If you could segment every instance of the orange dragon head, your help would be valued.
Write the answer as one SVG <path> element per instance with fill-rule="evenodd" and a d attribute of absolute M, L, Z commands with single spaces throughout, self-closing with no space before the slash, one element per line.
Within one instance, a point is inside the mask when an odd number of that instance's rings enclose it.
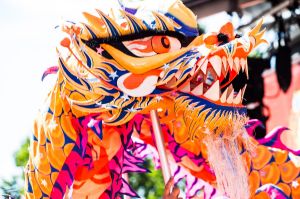
<path fill-rule="evenodd" d="M 228 23 L 221 28 L 220 33 L 198 35 L 196 16 L 179 1 L 175 0 L 164 2 L 160 9 L 154 11 L 146 6 L 135 8 L 128 8 L 122 3 L 120 9 L 107 14 L 97 9 L 97 16 L 85 12 L 86 23 L 64 25 L 63 29 L 69 36 L 62 40 L 61 44 L 66 50 L 59 49 L 59 60 L 63 92 L 68 99 L 73 109 L 83 113 L 103 113 L 106 124 L 115 125 L 125 123 L 138 113 L 148 114 L 150 107 L 162 110 L 161 117 L 170 116 L 169 119 L 182 115 L 191 137 L 202 132 L 200 127 L 206 126 L 217 135 L 224 134 L 224 130 L 243 118 L 245 111 L 241 101 L 246 87 L 236 88 L 231 83 L 239 75 L 247 77 L 248 73 L 247 58 L 252 49 L 264 41 L 261 37 L 265 31 L 260 32 L 261 22 L 251 31 L 243 36 L 235 36 L 232 24 Z"/>

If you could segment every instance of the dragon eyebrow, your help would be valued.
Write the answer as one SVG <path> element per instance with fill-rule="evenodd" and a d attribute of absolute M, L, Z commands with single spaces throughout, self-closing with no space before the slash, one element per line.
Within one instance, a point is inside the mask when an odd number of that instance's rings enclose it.
<path fill-rule="evenodd" d="M 98 38 L 87 40 L 82 39 L 83 42 L 88 46 L 93 49 L 96 49 L 101 44 L 107 43 L 110 44 L 116 43 L 120 43 L 124 41 L 127 41 L 139 39 L 151 36 L 162 35 L 176 37 L 180 41 L 182 46 L 185 47 L 189 45 L 196 37 L 196 36 L 190 37 L 192 36 L 187 37 L 177 32 L 173 31 L 154 31 L 146 30 L 148 31 L 144 31 L 138 34 L 133 34 L 117 37 L 102 38 Z"/>

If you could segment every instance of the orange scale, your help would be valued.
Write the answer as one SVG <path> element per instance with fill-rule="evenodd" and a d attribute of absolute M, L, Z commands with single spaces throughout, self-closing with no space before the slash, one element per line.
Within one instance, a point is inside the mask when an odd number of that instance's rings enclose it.
<path fill-rule="evenodd" d="M 119 133 L 113 128 L 111 128 L 104 131 L 103 132 L 103 137 L 107 139 L 103 139 L 101 144 L 103 144 L 100 146 L 104 148 L 104 150 L 108 156 L 108 159 L 111 160 L 119 150 L 121 146 L 121 139 Z"/>
<path fill-rule="evenodd" d="M 281 165 L 279 165 L 280 170 L 281 174 L 281 179 L 282 177 L 283 182 L 288 183 L 292 182 L 299 174 L 299 168 L 296 167 L 292 161 L 287 161 L 289 162 L 284 163 Z"/>
<path fill-rule="evenodd" d="M 260 145 L 256 148 L 256 151 L 251 154 L 252 156 L 252 162 L 253 168 L 259 170 L 269 163 L 272 157 L 273 157 L 271 152 L 269 151 L 267 147 Z"/>
<path fill-rule="evenodd" d="M 196 138 L 193 140 L 191 140 L 191 139 L 187 141 L 180 145 L 183 147 L 183 148 L 187 150 L 196 155 L 199 155 L 201 152 L 201 142 Z"/>
<path fill-rule="evenodd" d="M 30 147 L 31 152 L 30 150 L 31 153 L 32 151 L 32 157 L 36 157 L 37 153 L 38 151 L 39 153 L 38 147 L 40 147 L 40 146 L 37 141 L 32 141 L 34 142 L 31 142 L 32 147 Z"/>
<path fill-rule="evenodd" d="M 259 171 L 261 178 L 261 182 L 263 185 L 266 184 L 270 183 L 273 184 L 277 184 L 280 178 L 280 170 L 276 164 L 277 163 L 272 162 L 271 164 L 267 165 L 262 169 Z"/>
<path fill-rule="evenodd" d="M 186 129 L 183 122 L 177 121 L 176 120 L 173 124 L 174 128 L 174 137 L 176 141 L 176 142 L 180 144 L 186 142 L 189 137 L 188 132 L 187 134 Z"/>
<path fill-rule="evenodd" d="M 252 198 L 253 199 L 270 199 L 269 195 L 265 192 L 261 192 L 259 193 Z"/>
<path fill-rule="evenodd" d="M 282 164 L 288 160 L 288 153 L 287 151 L 279 150 L 277 152 L 276 150 L 273 154 L 274 157 L 276 162 L 279 164 Z"/>
<path fill-rule="evenodd" d="M 290 196 L 291 192 L 291 190 L 290 186 L 284 183 L 280 183 L 276 185 L 281 189 L 282 189 L 283 192 L 288 196 Z"/>
<path fill-rule="evenodd" d="M 34 171 L 34 169 L 35 169 L 33 164 L 32 159 L 30 156 L 29 159 L 28 163 L 26 167 L 27 170 L 28 168 L 28 171 Z"/>
<path fill-rule="evenodd" d="M 43 191 L 41 192 L 48 194 L 46 195 L 50 195 L 50 194 L 52 190 L 53 185 L 51 181 L 50 175 L 43 175 L 38 172 L 35 172 L 35 175 L 40 188 Z"/>
<path fill-rule="evenodd" d="M 53 183 L 54 185 L 59 174 L 58 172 L 52 172 L 51 175 L 51 180 Z"/>
<path fill-rule="evenodd" d="M 60 124 L 63 131 L 68 137 L 74 141 L 76 141 L 77 137 L 77 134 L 72 125 L 72 121 L 71 123 L 72 118 L 71 116 L 67 116 L 63 115 L 64 116 L 61 116 L 60 120 Z"/>
<path fill-rule="evenodd" d="M 295 199 L 299 199 L 300 197 L 300 177 L 297 178 L 297 179 L 292 182 L 290 186 L 291 186 L 292 194 L 292 198 Z"/>
<path fill-rule="evenodd" d="M 59 120 L 57 118 L 53 119 L 55 118 L 51 119 L 47 122 L 48 124 L 46 131 L 46 134 L 47 138 L 51 143 L 53 147 L 60 147 L 64 146 L 65 142 L 65 139 L 63 131 L 61 129 L 59 122 Z M 55 127 L 51 127 L 52 125 L 56 125 Z"/>
<path fill-rule="evenodd" d="M 73 144 L 69 143 L 71 144 L 66 144 L 63 148 L 63 149 L 65 156 L 68 156 L 71 152 L 74 147 L 75 144 Z"/>
<path fill-rule="evenodd" d="M 54 147 L 50 144 L 47 143 L 47 155 L 50 163 L 55 169 L 60 170 L 64 163 L 66 158 L 62 149 L 60 148 Z"/>
<path fill-rule="evenodd" d="M 34 156 L 34 164 L 38 171 L 46 175 L 50 174 L 51 170 L 51 168 L 46 154 L 46 150 L 44 146 L 39 146 L 37 149 L 36 156 Z"/>
<path fill-rule="evenodd" d="M 252 196 L 254 195 L 256 190 L 259 188 L 260 184 L 260 175 L 258 171 L 254 170 L 250 173 L 250 174 L 248 178 L 250 190 L 250 192 Z"/>
<path fill-rule="evenodd" d="M 25 198 L 28 199 L 37 197 L 33 194 L 35 193 L 31 193 L 27 192 L 25 194 Z"/>
<path fill-rule="evenodd" d="M 39 144 L 42 145 L 44 145 L 46 142 L 45 134 L 43 126 L 38 123 L 38 121 L 35 121 L 34 126 L 34 135 L 37 139 Z"/>
<path fill-rule="evenodd" d="M 206 144 L 203 143 L 205 142 L 201 142 L 201 153 L 203 157 L 203 158 L 207 160 L 208 159 L 207 148 Z"/>
<path fill-rule="evenodd" d="M 28 179 L 31 185 L 33 192 L 34 197 L 32 198 L 41 198 L 42 196 L 42 192 L 38 184 L 34 174 L 35 173 L 31 172 L 29 173 L 28 174 Z"/>
<path fill-rule="evenodd" d="M 61 99 L 60 92 L 56 92 L 55 95 L 52 95 L 50 103 L 52 104 L 50 104 L 50 108 L 53 112 L 53 115 L 56 116 L 57 116 L 61 115 L 62 111 L 63 104 Z"/>

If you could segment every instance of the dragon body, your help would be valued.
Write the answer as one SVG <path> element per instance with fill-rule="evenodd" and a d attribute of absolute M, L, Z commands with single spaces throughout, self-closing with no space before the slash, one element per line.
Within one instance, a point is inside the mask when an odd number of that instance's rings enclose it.
<path fill-rule="evenodd" d="M 235 199 L 256 198 L 271 198 L 275 194 L 283 198 L 299 198 L 300 190 L 299 166 L 295 165 L 289 154 L 300 154 L 283 147 L 279 137 L 257 141 L 249 136 L 244 126 L 247 121 L 246 112 L 242 104 L 245 87 L 239 88 L 231 83 L 239 75 L 246 79 L 248 74 L 247 57 L 251 50 L 264 41 L 262 38 L 264 31 L 260 31 L 261 22 L 246 35 L 238 37 L 234 34 L 232 24 L 228 23 L 217 33 L 198 35 L 196 16 L 179 1 L 169 0 L 159 4 L 159 9 L 148 8 L 146 2 L 140 7 L 127 7 L 125 3 L 120 2 L 120 9 L 107 14 L 97 9 L 95 14 L 84 13 L 87 22 L 65 24 L 62 29 L 66 36 L 62 40 L 57 50 L 59 67 L 57 74 L 57 80 L 35 122 L 29 160 L 25 173 L 25 198 L 121 198 L 124 194 L 133 197 L 139 197 L 122 176 L 129 172 L 148 172 L 142 167 L 143 159 L 149 153 L 156 154 L 149 111 L 153 109 L 158 110 L 169 158 L 174 163 L 171 168 L 176 180 L 187 178 L 186 196 L 192 199 L 202 190 L 205 198 L 213 198 L 222 195 Z"/>

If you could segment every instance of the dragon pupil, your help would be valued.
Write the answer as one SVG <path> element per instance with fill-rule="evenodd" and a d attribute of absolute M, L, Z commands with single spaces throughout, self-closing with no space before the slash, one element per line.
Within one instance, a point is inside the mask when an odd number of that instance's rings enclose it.
<path fill-rule="evenodd" d="M 169 38 L 163 37 L 161 38 L 161 42 L 164 48 L 169 48 L 170 47 L 170 43 L 168 39 Z"/>

